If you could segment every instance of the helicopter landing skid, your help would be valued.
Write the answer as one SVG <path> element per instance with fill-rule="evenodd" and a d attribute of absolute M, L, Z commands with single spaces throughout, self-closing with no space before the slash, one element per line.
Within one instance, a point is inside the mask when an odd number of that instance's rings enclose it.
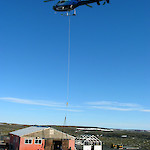
<path fill-rule="evenodd" d="M 69 10 L 66 14 L 61 14 L 61 16 L 76 16 L 76 10 L 74 8 L 73 13 L 72 15 L 70 12 Z"/>

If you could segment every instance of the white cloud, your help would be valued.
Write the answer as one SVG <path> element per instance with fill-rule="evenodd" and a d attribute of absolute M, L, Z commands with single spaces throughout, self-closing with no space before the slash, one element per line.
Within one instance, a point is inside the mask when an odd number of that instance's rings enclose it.
<path fill-rule="evenodd" d="M 108 101 L 98 101 L 96 102 L 89 102 L 86 104 L 93 105 L 97 105 L 110 106 L 115 106 L 128 107 L 140 107 L 140 105 L 132 103 L 121 103 L 114 101 L 116 102 Z"/>
<path fill-rule="evenodd" d="M 57 103 L 52 101 L 48 101 L 42 100 L 43 101 L 39 100 L 41 101 L 37 100 L 21 99 L 20 98 L 4 97 L 0 97 L 0 100 L 14 103 L 25 104 L 30 105 L 45 106 L 50 107 L 54 109 L 55 110 L 67 111 L 74 112 L 81 112 L 81 110 L 73 109 L 66 109 L 66 104 L 64 103 Z M 76 106 L 71 106 L 68 108 L 72 108 L 74 107 L 79 108 Z"/>
<path fill-rule="evenodd" d="M 146 112 L 150 112 L 150 109 L 143 109 L 139 111 Z"/>
<path fill-rule="evenodd" d="M 26 104 L 33 105 L 45 106 L 54 107 L 64 107 L 62 105 L 64 104 L 61 103 L 57 103 L 50 101 L 36 101 L 38 100 L 34 101 L 36 100 L 32 101 L 34 100 L 23 99 L 17 98 L 7 97 L 4 97 L 0 98 L 0 100 L 16 103 Z"/>
<path fill-rule="evenodd" d="M 109 110 L 122 111 L 132 111 L 132 109 L 128 108 L 121 108 L 115 107 L 111 107 L 97 106 L 92 106 L 93 108 L 102 109 Z"/>
<path fill-rule="evenodd" d="M 55 110 L 60 110 L 64 111 L 68 112 L 66 111 L 71 112 L 84 112 L 80 110 L 70 109 L 65 109 L 59 108 Z"/>
<path fill-rule="evenodd" d="M 36 100 L 22 99 L 18 98 L 6 97 L 0 97 L 0 100 L 10 102 L 29 105 L 45 106 L 50 107 L 56 110 L 64 111 L 77 112 L 82 112 L 86 105 L 74 106 L 69 105 L 69 109 L 66 108 L 66 104 L 64 103 L 57 103 L 53 101 L 47 101 L 41 100 L 43 101 Z M 150 112 L 150 109 L 144 109 L 144 107 L 138 104 L 132 103 L 121 103 L 114 101 L 98 101 L 94 102 L 90 102 L 86 103 L 88 106 L 87 108 L 101 109 L 105 110 L 120 111 L 135 111 L 146 112 Z M 71 109 L 74 108 L 76 109 Z M 82 107 L 82 111 L 81 109 Z"/>
<path fill-rule="evenodd" d="M 148 109 L 144 109 L 143 106 L 139 105 L 140 104 L 130 103 L 122 103 L 114 101 L 98 101 L 94 102 L 89 102 L 86 104 L 90 105 L 91 108 L 100 109 L 110 110 L 119 111 L 139 111 L 146 112 L 150 112 L 150 110 Z"/>

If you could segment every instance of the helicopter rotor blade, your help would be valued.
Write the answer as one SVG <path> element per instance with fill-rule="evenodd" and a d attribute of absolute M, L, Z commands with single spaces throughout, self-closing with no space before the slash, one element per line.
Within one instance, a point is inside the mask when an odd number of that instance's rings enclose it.
<path fill-rule="evenodd" d="M 109 0 L 105 0 L 108 2 L 106 3 L 110 3 L 110 1 Z"/>
<path fill-rule="evenodd" d="M 105 5 L 107 3 L 105 2 L 102 4 Z"/>
<path fill-rule="evenodd" d="M 90 5 L 87 4 L 85 5 L 91 8 L 94 8 Z"/>
<path fill-rule="evenodd" d="M 43 1 L 46 2 L 55 1 L 53 0 L 45 0 L 47 1 Z"/>
<path fill-rule="evenodd" d="M 97 1 L 97 5 L 100 5 L 100 3 L 101 2 Z"/>

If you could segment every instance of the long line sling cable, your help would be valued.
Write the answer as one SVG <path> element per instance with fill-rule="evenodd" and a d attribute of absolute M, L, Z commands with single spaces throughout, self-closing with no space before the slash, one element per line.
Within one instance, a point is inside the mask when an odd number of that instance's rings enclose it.
<path fill-rule="evenodd" d="M 69 18 L 69 23 L 68 36 L 68 62 L 67 75 L 67 99 L 66 108 L 66 112 L 64 122 L 64 127 L 66 125 L 66 121 L 67 117 L 68 108 L 69 94 L 69 86 L 70 72 L 70 15 L 68 16 Z M 67 135 L 66 133 L 66 137 L 67 139 Z"/>
<path fill-rule="evenodd" d="M 69 81 L 70 77 L 70 15 L 68 16 L 69 18 L 69 24 L 68 37 L 68 67 L 67 80 L 67 98 L 66 109 L 66 113 L 64 123 L 64 125 L 66 125 L 66 121 L 68 108 L 69 96 L 69 83 L 70 79 Z"/>
<path fill-rule="evenodd" d="M 68 69 L 67 82 L 67 102 L 69 98 L 69 84 L 70 70 L 70 14 L 69 17 L 69 25 L 68 38 Z"/>

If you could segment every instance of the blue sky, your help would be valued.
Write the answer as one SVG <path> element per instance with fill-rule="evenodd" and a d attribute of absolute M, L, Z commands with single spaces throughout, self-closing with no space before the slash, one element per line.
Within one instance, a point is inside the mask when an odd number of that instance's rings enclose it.
<path fill-rule="evenodd" d="M 150 59 L 150 19 L 149 17 L 150 11 L 149 7 L 150 3 L 148 0 L 142 2 L 138 0 L 128 0 L 124 1 L 116 0 L 111 0 L 111 5 L 99 6 L 92 4 L 93 8 L 85 6 L 77 8 L 77 17 L 71 17 L 71 44 L 70 73 L 69 104 L 66 111 L 67 91 L 67 65 L 68 43 L 68 17 L 62 17 L 59 13 L 55 14 L 51 7 L 57 2 L 48 3 L 44 3 L 40 0 L 24 1 L 15 0 L 11 1 L 1 0 L 0 3 L 0 88 L 0 112 L 1 116 L 0 121 L 5 122 L 31 124 L 63 124 L 65 115 L 67 111 L 67 125 L 80 125 L 119 128 L 127 128 L 150 129 Z"/>

